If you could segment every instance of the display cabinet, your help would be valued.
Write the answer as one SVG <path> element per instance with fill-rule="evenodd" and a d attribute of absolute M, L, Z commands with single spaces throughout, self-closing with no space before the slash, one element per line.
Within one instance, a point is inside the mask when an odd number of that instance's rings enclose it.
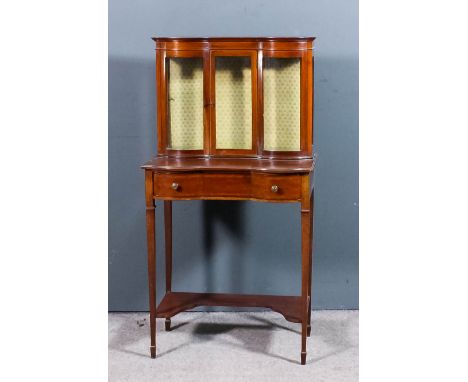
<path fill-rule="evenodd" d="M 151 356 L 156 357 L 156 318 L 165 318 L 166 330 L 170 330 L 170 318 L 180 312 L 199 306 L 226 306 L 265 307 L 281 313 L 287 320 L 302 324 L 301 364 L 306 363 L 306 337 L 310 335 L 312 244 L 314 188 L 313 177 L 315 162 L 313 152 L 313 37 L 307 38 L 154 38 L 156 45 L 157 133 L 157 156 L 143 166 L 145 173 L 150 309 Z M 172 200 L 251 200 L 269 202 L 297 202 L 301 204 L 302 246 L 302 284 L 300 296 L 244 295 L 172 291 Z M 164 200 L 165 234 L 166 292 L 161 302 L 156 306 L 156 286 L 155 203 L 157 199 Z"/>

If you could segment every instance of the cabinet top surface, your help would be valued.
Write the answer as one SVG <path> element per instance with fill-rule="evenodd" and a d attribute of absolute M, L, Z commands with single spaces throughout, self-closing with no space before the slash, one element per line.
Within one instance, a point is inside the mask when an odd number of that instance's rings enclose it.
<path fill-rule="evenodd" d="M 269 159 L 249 158 L 191 158 L 163 157 L 154 158 L 142 166 L 143 169 L 157 171 L 185 172 L 190 171 L 199 171 L 246 172 L 285 173 L 307 173 L 313 171 L 315 166 L 315 159 L 296 159 L 292 160 L 286 159 L 273 160 Z"/>
<path fill-rule="evenodd" d="M 243 41 L 250 42 L 273 41 L 285 41 L 283 42 L 292 41 L 313 41 L 316 37 L 153 37 L 152 39 L 155 41 L 167 42 L 170 41 L 184 41 L 191 42 L 206 41 L 208 42 L 213 41 L 220 42 L 224 41 L 235 42 L 239 42 Z"/>

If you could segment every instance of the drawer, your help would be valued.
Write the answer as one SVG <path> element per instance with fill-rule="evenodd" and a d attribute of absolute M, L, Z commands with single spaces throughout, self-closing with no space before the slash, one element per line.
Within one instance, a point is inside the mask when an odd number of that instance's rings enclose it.
<path fill-rule="evenodd" d="M 274 201 L 289 201 L 300 200 L 301 192 L 301 175 L 272 175 L 253 173 L 199 173 L 201 172 L 171 173 L 161 172 L 154 174 L 154 196 L 158 198 L 179 199 L 248 199 Z"/>
<path fill-rule="evenodd" d="M 251 198 L 251 174 L 232 174 L 228 173 L 224 174 L 190 173 L 156 173 L 154 177 L 154 193 L 156 197 L 181 198 L 181 199 L 190 198 Z"/>
<path fill-rule="evenodd" d="M 255 198 L 266 200 L 299 200 L 301 197 L 301 176 L 297 175 L 290 175 L 286 176 L 276 175 L 272 175 L 256 174 L 253 178 L 253 187 L 255 195 Z"/>
<path fill-rule="evenodd" d="M 201 177 L 195 173 L 183 174 L 164 174 L 154 173 L 154 195 L 157 197 L 188 197 L 200 195 L 203 193 L 203 185 Z"/>

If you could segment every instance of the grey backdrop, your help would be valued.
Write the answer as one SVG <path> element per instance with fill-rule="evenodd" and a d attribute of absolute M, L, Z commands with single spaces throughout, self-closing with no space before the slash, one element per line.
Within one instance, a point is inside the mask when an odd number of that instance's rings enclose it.
<path fill-rule="evenodd" d="M 315 54 L 315 150 L 318 154 L 316 177 L 316 203 L 313 282 L 313 309 L 358 308 L 358 4 L 356 0 L 291 0 L 287 1 L 245 0 L 228 1 L 204 0 L 163 1 L 147 0 L 109 0 L 109 311 L 148 311 L 145 228 L 144 174 L 138 167 L 156 153 L 155 114 L 155 72 L 153 36 L 317 36 Z M 202 291 L 267 294 L 300 294 L 300 210 L 298 204 L 274 204 L 247 202 L 188 201 L 174 203 L 174 262 L 173 289 L 181 291 Z M 157 202 L 157 291 L 158 301 L 162 298 L 164 286 L 164 255 L 162 203 Z"/>

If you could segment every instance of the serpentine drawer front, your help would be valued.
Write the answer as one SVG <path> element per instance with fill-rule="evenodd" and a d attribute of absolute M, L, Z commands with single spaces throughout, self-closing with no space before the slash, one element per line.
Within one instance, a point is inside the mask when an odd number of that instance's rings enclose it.
<path fill-rule="evenodd" d="M 151 356 L 156 359 L 156 318 L 165 318 L 165 330 L 171 330 L 171 317 L 179 313 L 200 306 L 265 307 L 282 314 L 287 320 L 301 325 L 300 363 L 306 364 L 306 343 L 311 331 L 311 281 L 315 159 L 313 149 L 313 37 L 247 38 L 162 38 L 154 38 L 156 45 L 157 155 L 141 167 L 145 170 L 146 229 L 147 234 Z M 196 293 L 192 291 L 172 291 L 172 203 L 180 200 L 246 200 L 280 203 L 300 203 L 302 252 L 296 254 L 284 253 L 286 257 L 301 256 L 301 294 L 296 296 L 219 293 Z M 163 204 L 164 218 L 165 294 L 158 306 L 156 298 L 156 254 L 155 215 Z"/>
<path fill-rule="evenodd" d="M 278 200 L 279 201 L 299 201 L 301 196 L 301 175 L 283 175 L 255 174 L 252 179 L 253 180 L 252 185 L 253 191 L 257 199 L 272 201 Z"/>
<path fill-rule="evenodd" d="M 301 179 L 299 175 L 274 175 L 250 173 L 245 174 L 229 173 L 221 174 L 199 173 L 182 173 L 154 173 L 154 196 L 157 198 L 180 199 L 194 199 L 198 198 L 209 199 L 254 199 L 272 201 L 297 201 L 300 199 L 301 183 Z"/>

